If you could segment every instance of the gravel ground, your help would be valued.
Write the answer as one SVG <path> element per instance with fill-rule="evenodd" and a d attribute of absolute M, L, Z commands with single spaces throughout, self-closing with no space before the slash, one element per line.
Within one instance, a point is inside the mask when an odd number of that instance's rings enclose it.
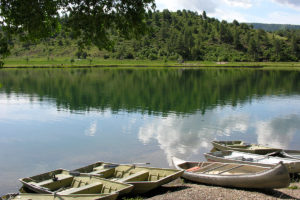
<path fill-rule="evenodd" d="M 192 200 L 201 199 L 213 199 L 211 200 L 220 199 L 224 199 L 228 200 L 237 199 L 300 199 L 300 182 L 292 183 L 288 188 L 269 190 L 251 190 L 228 188 L 198 184 L 186 181 L 182 179 L 178 179 L 174 181 L 157 189 L 142 196 L 140 199 L 159 200 L 179 200 L 194 199 Z M 133 199 L 138 199 L 140 198 L 133 197 Z"/>

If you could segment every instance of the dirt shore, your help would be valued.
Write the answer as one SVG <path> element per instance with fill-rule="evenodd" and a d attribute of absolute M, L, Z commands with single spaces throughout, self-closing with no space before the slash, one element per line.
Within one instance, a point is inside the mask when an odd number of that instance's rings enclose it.
<path fill-rule="evenodd" d="M 174 181 L 157 189 L 142 196 L 140 199 L 159 200 L 181 200 L 194 199 L 192 200 L 201 199 L 206 199 L 210 200 L 221 199 L 229 200 L 236 199 L 300 199 L 300 183 L 291 183 L 288 188 L 269 190 L 250 190 L 240 189 L 228 188 L 213 186 L 198 184 L 186 181 L 182 179 L 178 179 Z"/>

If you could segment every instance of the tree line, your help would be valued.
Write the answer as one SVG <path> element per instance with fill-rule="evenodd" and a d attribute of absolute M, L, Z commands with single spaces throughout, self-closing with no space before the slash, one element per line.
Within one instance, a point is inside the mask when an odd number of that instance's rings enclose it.
<path fill-rule="evenodd" d="M 120 59 L 163 60 L 167 62 L 169 60 L 177 60 L 182 63 L 185 60 L 208 61 L 233 61 L 237 62 L 254 61 L 271 61 L 275 62 L 280 61 L 300 61 L 300 30 L 290 30 L 286 29 L 270 32 L 260 29 L 254 29 L 252 25 L 241 23 L 235 20 L 231 23 L 208 17 L 205 12 L 199 13 L 186 10 L 179 10 L 176 12 L 171 12 L 167 9 L 162 11 L 147 11 L 144 22 L 147 26 L 147 33 L 142 35 L 137 35 L 137 38 L 131 39 L 123 35 L 118 34 L 117 30 L 113 28 L 109 28 L 108 32 L 110 44 L 108 51 L 103 51 L 97 56 L 101 56 L 105 59 Z M 70 43 L 75 43 L 81 47 L 82 41 L 74 31 L 70 31 L 67 25 L 69 16 L 60 17 L 61 31 L 46 39 L 39 43 L 45 46 L 43 55 L 49 54 L 50 49 L 60 48 L 65 49 L 70 48 Z M 86 48 L 79 48 L 73 55 L 67 55 L 85 59 L 92 56 L 90 52 L 90 47 Z M 23 48 L 25 49 L 24 53 L 31 48 L 35 48 L 38 43 L 27 42 L 14 51 L 16 52 Z M 57 53 L 56 56 L 61 56 Z"/>
<path fill-rule="evenodd" d="M 240 23 L 235 20 L 231 23 L 213 18 L 207 17 L 206 13 L 199 14 L 195 12 L 185 10 L 174 12 L 164 10 L 161 12 L 148 12 L 147 23 L 151 28 L 150 34 L 146 35 L 142 39 L 129 41 L 119 38 L 112 54 L 115 58 L 167 59 L 197 60 L 208 61 L 298 61 L 300 58 L 300 30 L 282 30 L 275 32 L 267 32 L 261 29 L 257 30 L 250 26 L 244 23 Z"/>

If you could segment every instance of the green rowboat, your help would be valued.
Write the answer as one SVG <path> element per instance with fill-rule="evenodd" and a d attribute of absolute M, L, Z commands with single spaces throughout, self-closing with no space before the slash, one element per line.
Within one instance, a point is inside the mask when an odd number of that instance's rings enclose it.
<path fill-rule="evenodd" d="M 265 155 L 266 154 L 282 150 L 277 148 L 272 148 L 264 146 L 253 144 L 249 144 L 242 141 L 213 141 L 212 143 L 215 149 L 222 151 L 227 150 L 238 151 L 250 153 Z"/>
<path fill-rule="evenodd" d="M 72 173 L 63 169 L 59 169 L 49 172 L 26 178 L 19 179 L 23 186 L 35 192 L 42 194 L 49 194 L 61 196 L 63 195 L 86 194 L 100 195 L 105 194 L 111 194 L 118 193 L 122 195 L 130 193 L 134 186 L 128 184 L 117 182 L 111 180 L 103 179 L 97 176 L 93 176 L 81 174 Z"/>
<path fill-rule="evenodd" d="M 134 164 L 117 164 L 111 163 L 97 162 L 87 166 L 73 170 L 73 171 L 78 172 L 81 174 L 94 175 L 107 179 L 129 184 L 133 185 L 135 187 L 132 191 L 133 194 L 138 194 L 145 193 L 158 187 L 164 184 L 166 184 L 178 178 L 183 174 L 183 170 L 170 169 L 160 168 L 146 167 L 138 166 Z"/>
<path fill-rule="evenodd" d="M 225 151 L 227 150 L 244 152 L 248 153 L 264 155 L 268 154 L 268 155 L 281 157 L 285 158 L 300 159 L 300 151 L 298 150 L 284 150 L 282 149 L 269 147 L 256 144 L 249 144 L 242 141 L 213 141 L 212 143 L 214 147 L 213 151 Z"/>
<path fill-rule="evenodd" d="M 4 196 L 0 198 L 2 200 L 113 200 L 117 199 L 118 195 L 118 193 L 104 194 L 83 194 L 63 195 L 43 194 L 42 194 L 22 193 L 24 194 L 9 194 Z"/>

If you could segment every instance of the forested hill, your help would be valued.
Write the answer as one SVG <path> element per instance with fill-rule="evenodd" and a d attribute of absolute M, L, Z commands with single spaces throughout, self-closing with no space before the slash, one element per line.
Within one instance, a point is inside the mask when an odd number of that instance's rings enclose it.
<path fill-rule="evenodd" d="M 63 24 L 61 33 L 52 37 L 40 44 L 33 44 L 29 43 L 21 44 L 15 41 L 17 47 L 12 51 L 12 56 L 37 57 L 60 57 L 87 58 L 100 57 L 114 59 L 145 59 L 154 60 L 158 59 L 165 60 L 196 60 L 219 61 L 296 61 L 300 60 L 300 30 L 283 30 L 276 32 L 270 33 L 260 29 L 257 30 L 246 24 L 235 21 L 231 23 L 207 17 L 205 13 L 199 14 L 195 12 L 183 10 L 183 11 L 172 12 L 165 10 L 161 12 L 148 13 L 147 18 L 147 23 L 150 30 L 150 33 L 138 39 L 128 40 L 118 37 L 114 30 L 111 30 L 111 37 L 115 38 L 115 45 L 111 52 L 105 51 L 99 51 L 94 47 L 80 51 L 77 50 L 76 45 L 77 41 L 72 39 L 72 33 L 65 30 Z"/>
<path fill-rule="evenodd" d="M 283 24 L 272 24 L 256 23 L 248 23 L 249 25 L 253 25 L 253 28 L 256 29 L 262 29 L 266 31 L 270 31 L 287 30 L 296 30 L 300 29 L 300 25 Z"/>

